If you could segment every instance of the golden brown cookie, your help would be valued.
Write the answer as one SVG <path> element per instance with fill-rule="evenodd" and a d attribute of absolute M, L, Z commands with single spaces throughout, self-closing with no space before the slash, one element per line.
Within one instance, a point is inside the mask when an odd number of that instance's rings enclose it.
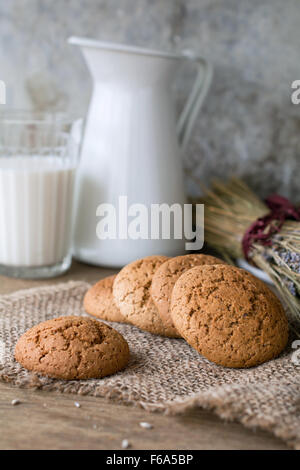
<path fill-rule="evenodd" d="M 87 313 L 96 317 L 107 321 L 116 322 L 125 322 L 125 320 L 116 304 L 115 304 L 113 296 L 113 285 L 116 275 L 113 275 L 100 280 L 88 290 L 84 298 L 84 308 Z"/>
<path fill-rule="evenodd" d="M 176 281 L 187 270 L 195 266 L 201 265 L 224 264 L 225 262 L 215 257 L 202 254 L 189 254 L 172 258 L 169 259 L 158 268 L 153 277 L 150 293 L 164 324 L 173 330 L 174 334 L 180 336 L 174 327 L 170 312 L 170 304 L 172 291 Z"/>
<path fill-rule="evenodd" d="M 24 368 L 47 376 L 65 380 L 99 378 L 113 374 L 124 368 L 129 361 L 129 347 L 123 336 L 109 326 L 96 320 L 83 317 L 70 316 L 61 317 L 43 322 L 26 331 L 18 340 L 15 350 L 15 358 Z"/>
<path fill-rule="evenodd" d="M 160 265 L 168 258 L 164 256 L 149 256 L 131 263 L 123 268 L 117 276 L 114 282 L 113 291 L 115 302 L 119 307 L 122 315 L 132 324 L 142 329 L 155 334 L 172 337 L 174 336 L 173 331 L 165 327 L 158 313 L 154 303 L 150 295 L 150 289 L 153 275 Z"/>
<path fill-rule="evenodd" d="M 288 338 L 288 324 L 286 316 L 280 301 L 270 289 L 262 282 L 246 271 L 229 265 L 206 265 L 186 271 L 177 281 L 173 289 L 171 303 L 171 314 L 175 327 L 192 347 L 209 360 L 223 366 L 237 368 L 249 367 L 257 365 L 276 357 L 286 346 Z"/>

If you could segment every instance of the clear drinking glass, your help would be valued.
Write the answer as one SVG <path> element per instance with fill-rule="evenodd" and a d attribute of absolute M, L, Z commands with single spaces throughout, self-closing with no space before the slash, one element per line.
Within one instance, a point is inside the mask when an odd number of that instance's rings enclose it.
<path fill-rule="evenodd" d="M 79 152 L 81 120 L 73 121 L 59 114 L 12 111 L 0 115 L 0 274 L 16 277 L 29 278 L 43 278 L 56 276 L 66 271 L 71 265 L 71 248 L 74 182 Z"/>

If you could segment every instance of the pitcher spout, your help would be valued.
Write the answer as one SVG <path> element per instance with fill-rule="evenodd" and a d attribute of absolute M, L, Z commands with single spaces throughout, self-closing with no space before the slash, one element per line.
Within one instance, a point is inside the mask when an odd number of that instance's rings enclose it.
<path fill-rule="evenodd" d="M 131 83 L 131 85 L 140 86 L 159 84 L 163 83 L 168 84 L 174 70 L 177 66 L 177 61 L 183 56 L 131 46 L 83 38 L 73 36 L 68 39 L 68 44 L 79 46 L 82 52 L 91 74 L 95 81 L 108 82 L 111 84 L 116 82 Z"/>

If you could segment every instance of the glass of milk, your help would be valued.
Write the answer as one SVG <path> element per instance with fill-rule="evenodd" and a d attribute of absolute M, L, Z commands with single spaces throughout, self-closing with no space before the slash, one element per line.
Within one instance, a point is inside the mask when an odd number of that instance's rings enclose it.
<path fill-rule="evenodd" d="M 71 265 L 71 246 L 73 210 L 73 195 L 75 174 L 78 160 L 80 137 L 80 121 L 73 122 L 60 115 L 48 113 L 34 113 L 13 111 L 0 116 L 0 274 L 16 277 L 29 278 L 44 278 L 56 276 L 66 271 Z"/>

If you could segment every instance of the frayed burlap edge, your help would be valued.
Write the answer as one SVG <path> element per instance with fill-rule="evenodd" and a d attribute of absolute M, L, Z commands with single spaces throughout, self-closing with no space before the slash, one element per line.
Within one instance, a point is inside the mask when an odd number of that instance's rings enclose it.
<path fill-rule="evenodd" d="M 152 413 L 161 413 L 171 416 L 181 415 L 197 408 L 210 411 L 226 422 L 237 422 L 241 424 L 245 427 L 254 431 L 258 428 L 268 432 L 281 439 L 291 448 L 296 450 L 300 450 L 300 430 L 298 432 L 288 426 L 280 425 L 271 418 L 260 418 L 256 416 L 245 415 L 245 410 L 241 407 L 230 407 L 229 403 L 218 397 L 213 398 L 205 393 L 200 393 L 182 400 L 177 400 L 173 402 L 167 402 L 159 404 L 153 404 L 134 400 L 124 396 L 121 392 L 111 390 L 104 387 L 100 387 L 91 394 L 89 388 L 83 385 L 74 392 L 73 383 L 66 383 L 63 385 L 55 383 L 45 386 L 41 377 L 32 373 L 31 376 L 32 382 L 25 385 L 14 383 L 17 387 L 25 389 L 41 390 L 49 392 L 64 393 L 83 396 L 88 395 L 104 399 L 108 402 L 139 408 Z M 2 371 L 0 371 L 0 379 L 7 383 L 13 383 L 14 381 L 10 379 L 9 375 L 2 375 Z"/>
<path fill-rule="evenodd" d="M 289 425 L 283 424 L 285 423 L 280 424 L 273 418 L 260 417 L 247 414 L 242 406 L 238 407 L 236 402 L 234 406 L 230 406 L 230 403 L 225 401 L 220 397 L 211 397 L 204 393 L 199 393 L 192 397 L 190 397 L 183 401 L 166 405 L 164 412 L 169 415 L 180 415 L 197 408 L 210 411 L 217 415 L 221 419 L 228 422 L 237 422 L 241 424 L 245 427 L 254 431 L 259 428 L 272 434 L 278 438 L 283 440 L 289 447 L 296 450 L 300 450 L 300 428 L 297 430 Z"/>

